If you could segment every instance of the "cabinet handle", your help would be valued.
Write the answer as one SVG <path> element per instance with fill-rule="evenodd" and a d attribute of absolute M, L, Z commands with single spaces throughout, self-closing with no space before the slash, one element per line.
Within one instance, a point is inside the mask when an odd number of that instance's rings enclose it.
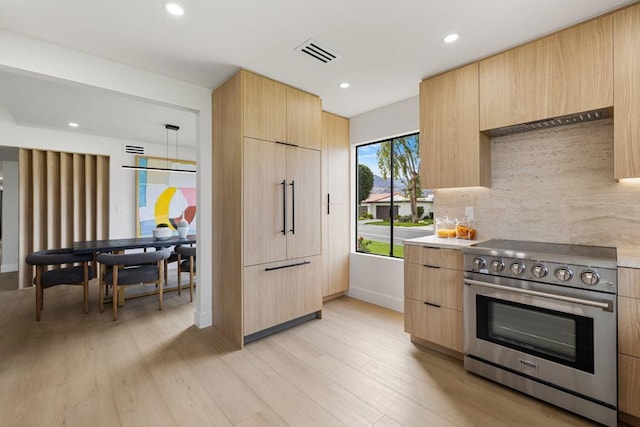
<path fill-rule="evenodd" d="M 274 141 L 278 144 L 279 144 L 287 146 L 295 147 L 299 147 L 299 145 L 285 142 L 278 141 Z"/>
<path fill-rule="evenodd" d="M 330 193 L 327 193 L 327 215 L 331 214 L 330 213 Z"/>
<path fill-rule="evenodd" d="M 286 237 L 286 179 L 281 182 L 283 193 L 283 225 L 282 232 Z"/>
<path fill-rule="evenodd" d="M 290 185 L 292 188 L 292 229 L 290 230 L 294 235 L 295 233 L 295 182 L 296 181 L 292 180 Z"/>
<path fill-rule="evenodd" d="M 429 268 L 437 269 L 441 268 L 440 266 L 436 266 L 425 264 L 422 266 Z"/>
<path fill-rule="evenodd" d="M 304 261 L 298 263 L 281 266 L 275 267 L 265 268 L 265 271 L 271 271 L 281 269 L 288 268 L 305 265 L 310 264 L 312 263 L 309 261 Z"/>
<path fill-rule="evenodd" d="M 441 308 L 441 306 L 440 305 L 427 302 L 424 302 L 424 304 L 429 306 L 437 308 Z"/>

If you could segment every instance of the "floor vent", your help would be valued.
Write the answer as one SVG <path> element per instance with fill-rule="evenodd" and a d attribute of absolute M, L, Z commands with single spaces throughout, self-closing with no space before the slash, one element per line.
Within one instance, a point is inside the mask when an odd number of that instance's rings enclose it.
<path fill-rule="evenodd" d="M 295 50 L 303 53 L 307 55 L 311 58 L 326 64 L 341 59 L 342 57 L 336 53 L 325 47 L 322 47 L 319 42 L 313 39 L 309 39 L 295 49 Z"/>
<path fill-rule="evenodd" d="M 125 153 L 127 154 L 144 155 L 144 147 L 140 146 L 130 145 L 125 145 L 124 148 Z"/>

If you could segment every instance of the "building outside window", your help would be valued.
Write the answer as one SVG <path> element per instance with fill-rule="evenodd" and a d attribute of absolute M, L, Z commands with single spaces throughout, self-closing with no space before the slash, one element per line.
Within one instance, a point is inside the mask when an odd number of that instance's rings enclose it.
<path fill-rule="evenodd" d="M 357 183 L 356 192 L 356 252 L 404 258 L 403 240 L 433 234 L 433 192 L 421 188 L 419 176 L 420 158 L 418 132 L 381 141 L 356 146 Z"/>

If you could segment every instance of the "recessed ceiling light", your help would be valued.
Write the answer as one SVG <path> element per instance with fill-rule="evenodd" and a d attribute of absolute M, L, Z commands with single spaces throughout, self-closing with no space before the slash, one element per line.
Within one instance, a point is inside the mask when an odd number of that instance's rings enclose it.
<path fill-rule="evenodd" d="M 68 125 L 70 127 L 75 128 L 79 127 L 79 124 L 74 122 L 69 122 Z"/>
<path fill-rule="evenodd" d="M 347 82 L 342 82 L 344 83 L 340 83 L 339 86 L 340 88 L 345 89 L 350 87 L 350 84 Z"/>
<path fill-rule="evenodd" d="M 459 34 L 455 33 L 451 33 L 444 37 L 443 41 L 446 43 L 452 43 L 459 39 Z"/>
<path fill-rule="evenodd" d="M 164 4 L 164 8 L 171 14 L 177 16 L 181 16 L 185 13 L 183 7 L 176 3 L 171 2 L 167 2 L 165 3 Z"/>

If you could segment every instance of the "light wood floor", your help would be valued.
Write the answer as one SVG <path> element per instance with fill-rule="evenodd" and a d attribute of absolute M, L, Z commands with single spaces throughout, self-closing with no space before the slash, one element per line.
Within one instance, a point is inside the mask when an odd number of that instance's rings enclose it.
<path fill-rule="evenodd" d="M 33 291 L 0 291 L 0 426 L 244 426 L 514 426 L 591 426 L 588 421 L 465 372 L 460 361 L 415 346 L 403 331 L 403 315 L 345 297 L 325 303 L 322 318 L 247 345 L 244 351 L 235 351 L 211 328 L 200 330 L 192 326 L 194 312 L 185 292 L 180 298 L 174 293 L 165 296 L 165 310 L 159 313 L 155 296 L 128 301 L 119 311 L 119 320 L 113 323 L 108 305 L 104 313 L 97 311 L 97 287 L 92 285 L 90 314 L 83 315 L 81 288 L 66 286 L 45 291 L 45 306 L 40 323 L 35 321 Z"/>

